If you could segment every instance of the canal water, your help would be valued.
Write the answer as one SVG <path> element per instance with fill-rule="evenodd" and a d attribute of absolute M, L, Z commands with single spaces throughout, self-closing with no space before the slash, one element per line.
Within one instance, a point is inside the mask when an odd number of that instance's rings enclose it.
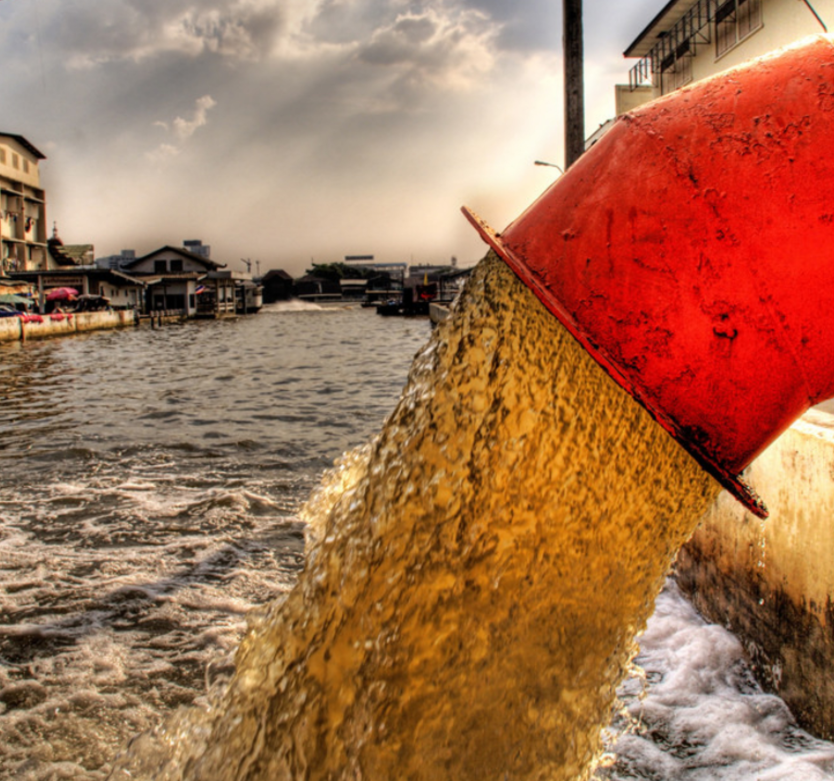
<path fill-rule="evenodd" d="M 22 345 L 3 345 L 0 366 L 0 460 L 0 779 L 108 778 L 116 755 L 136 733 L 148 731 L 117 764 L 133 768 L 132 777 L 154 777 L 147 760 L 163 756 L 167 735 L 183 729 L 196 734 L 214 722 L 250 609 L 272 602 L 251 620 L 254 634 L 270 635 L 270 620 L 297 579 L 305 552 L 305 532 L 321 554 L 328 529 L 316 527 L 315 513 L 345 495 L 371 457 L 367 450 L 353 451 L 374 436 L 396 404 L 415 354 L 430 336 L 426 320 L 386 319 L 366 311 L 275 306 L 236 322 L 186 324 L 153 330 L 110 332 Z M 622 687 L 623 712 L 614 723 L 618 759 L 597 774 L 612 779 L 810 779 L 834 777 L 834 749 L 796 730 L 783 704 L 755 688 L 737 642 L 722 629 L 702 623 L 671 585 L 663 594 L 644 638 L 639 672 Z M 330 479 L 302 521 L 298 510 L 336 458 L 353 450 L 340 472 Z M 179 706 L 197 702 L 168 729 L 159 726 Z M 538 713 L 526 714 L 547 732 L 545 701 Z M 470 680 L 461 691 L 461 703 L 476 699 Z M 439 624 L 429 629 L 444 638 L 449 628 Z M 437 593 L 450 586 L 435 579 L 430 583 Z M 485 454 L 502 444 L 482 442 Z M 167 768 L 158 777 L 178 777 Z"/>

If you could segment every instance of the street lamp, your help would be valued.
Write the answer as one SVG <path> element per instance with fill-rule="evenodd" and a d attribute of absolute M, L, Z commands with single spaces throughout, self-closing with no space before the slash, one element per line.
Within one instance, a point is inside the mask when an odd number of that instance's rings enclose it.
<path fill-rule="evenodd" d="M 557 169 L 561 173 L 559 174 L 564 174 L 564 170 L 559 166 L 555 164 L 539 160 L 534 161 L 534 165 L 541 166 L 553 167 Z"/>

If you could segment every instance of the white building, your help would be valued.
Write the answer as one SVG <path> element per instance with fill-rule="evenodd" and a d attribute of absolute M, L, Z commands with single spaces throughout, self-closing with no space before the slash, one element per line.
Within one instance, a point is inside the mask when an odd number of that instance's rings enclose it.
<path fill-rule="evenodd" d="M 189 317 L 223 317 L 235 315 L 235 276 L 233 272 L 221 271 L 226 266 L 181 248 L 166 246 L 124 264 L 122 268 L 125 273 L 142 279 L 148 285 L 148 309 L 153 312 L 178 311 Z"/>
<path fill-rule="evenodd" d="M 49 256 L 47 251 L 46 208 L 45 194 L 40 185 L 39 162 L 45 158 L 44 154 L 22 136 L 13 134 L 0 133 L 0 244 L 0 277 L 16 271 L 46 270 L 49 266 Z"/>
<path fill-rule="evenodd" d="M 688 83 L 702 79 L 810 35 L 824 32 L 827 26 L 834 30 L 834 0 L 670 0 L 646 26 L 624 53 L 626 58 L 640 58 L 630 71 L 629 85 L 617 86 L 617 115 L 624 113 L 642 102 L 672 91 Z"/>

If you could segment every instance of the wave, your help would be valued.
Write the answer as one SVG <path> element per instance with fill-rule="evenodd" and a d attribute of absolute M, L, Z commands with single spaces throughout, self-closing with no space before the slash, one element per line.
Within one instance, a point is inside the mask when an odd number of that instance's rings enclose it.
<path fill-rule="evenodd" d="M 291 300 L 272 303 L 266 305 L 262 308 L 261 313 L 268 314 L 273 314 L 293 312 L 322 311 L 326 311 L 326 308 L 314 303 L 292 298 Z"/>

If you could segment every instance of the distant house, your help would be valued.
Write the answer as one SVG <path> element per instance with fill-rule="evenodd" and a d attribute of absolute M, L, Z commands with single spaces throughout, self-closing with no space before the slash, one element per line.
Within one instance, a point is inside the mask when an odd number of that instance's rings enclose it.
<path fill-rule="evenodd" d="M 0 245 L 0 277 L 16 271 L 46 270 L 48 266 L 46 223 L 46 203 L 44 190 L 40 186 L 39 163 L 47 157 L 21 135 L 0 132 Z"/>
<path fill-rule="evenodd" d="M 263 299 L 265 304 L 272 303 L 278 301 L 289 300 L 293 295 L 293 279 L 288 273 L 282 270 L 270 270 L 261 278 L 260 283 L 263 287 Z"/>
<path fill-rule="evenodd" d="M 402 287 L 403 279 L 402 274 L 393 279 L 387 271 L 377 276 L 372 277 L 367 280 L 367 284 L 364 301 L 367 303 L 382 303 L 394 297 L 399 297 L 402 293 Z"/>
<path fill-rule="evenodd" d="M 182 248 L 164 246 L 148 254 L 123 264 L 122 268 L 125 273 L 142 280 L 147 284 L 146 307 L 148 311 L 179 311 L 189 317 L 226 317 L 235 315 L 235 281 L 233 272 L 222 271 L 226 266 Z"/>
<path fill-rule="evenodd" d="M 83 295 L 95 295 L 107 297 L 113 307 L 128 309 L 141 308 L 144 300 L 145 282 L 122 273 L 115 269 L 102 268 L 95 265 L 93 244 L 64 245 L 55 228 L 47 244 L 47 261 L 45 266 L 34 270 L 9 272 L 11 278 L 30 283 L 33 291 L 43 306 L 43 297 L 56 287 L 71 287 Z"/>
<path fill-rule="evenodd" d="M 92 266 L 83 267 L 65 266 L 59 268 L 42 271 L 14 272 L 11 276 L 13 280 L 29 283 L 42 307 L 45 296 L 54 288 L 67 287 L 73 288 L 83 295 L 97 295 L 106 297 L 113 308 L 128 309 L 141 309 L 143 305 L 146 283 L 142 280 L 111 269 L 103 269 Z"/>
<path fill-rule="evenodd" d="M 332 300 L 340 300 L 342 294 L 341 287 L 338 280 L 319 277 L 311 275 L 306 275 L 294 281 L 294 288 L 297 297 L 303 300 L 317 301 Z"/>
<path fill-rule="evenodd" d="M 99 295 L 108 299 L 112 307 L 118 309 L 134 309 L 138 311 L 142 311 L 146 295 L 147 283 L 139 278 L 130 276 L 116 270 L 108 269 L 94 269 L 87 273 L 89 281 L 88 292 L 94 295 Z"/>
<path fill-rule="evenodd" d="M 341 298 L 345 300 L 360 301 L 365 299 L 368 287 L 368 279 L 342 278 L 339 283 Z"/>

